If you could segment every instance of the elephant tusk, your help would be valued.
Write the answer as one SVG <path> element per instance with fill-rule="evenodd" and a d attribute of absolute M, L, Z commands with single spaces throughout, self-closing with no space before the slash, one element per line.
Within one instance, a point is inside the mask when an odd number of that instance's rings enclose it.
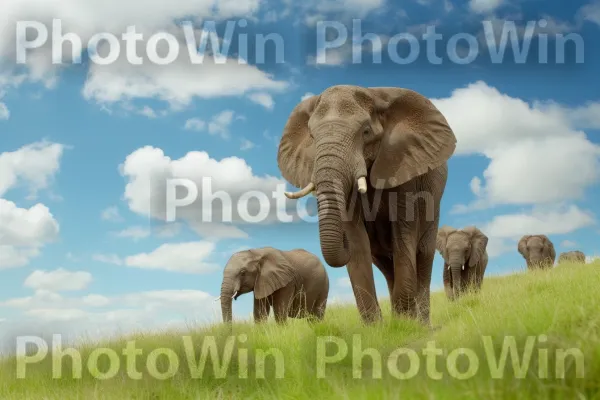
<path fill-rule="evenodd" d="M 290 199 L 298 199 L 303 197 L 309 194 L 313 191 L 315 187 L 314 183 L 310 182 L 306 187 L 297 192 L 284 192 L 285 196 L 289 198 Z"/>
<path fill-rule="evenodd" d="M 361 177 L 359 178 L 358 179 L 358 191 L 361 193 L 366 193 L 367 189 L 366 177 Z"/>
<path fill-rule="evenodd" d="M 235 291 L 233 295 L 232 294 L 232 299 L 234 299 L 236 295 L 238 292 L 239 291 Z"/>
<path fill-rule="evenodd" d="M 463 264 L 462 269 L 463 271 L 465 268 Z"/>

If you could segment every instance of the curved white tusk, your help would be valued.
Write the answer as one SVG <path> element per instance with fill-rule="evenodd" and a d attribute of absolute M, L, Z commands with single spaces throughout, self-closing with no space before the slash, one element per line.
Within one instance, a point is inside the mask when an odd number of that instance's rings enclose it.
<path fill-rule="evenodd" d="M 462 269 L 463 271 L 465 268 L 463 264 Z"/>
<path fill-rule="evenodd" d="M 451 269 L 449 265 L 447 269 L 448 270 L 450 270 Z"/>
<path fill-rule="evenodd" d="M 235 297 L 238 292 L 239 291 L 235 291 L 232 296 L 232 299 L 235 298 Z"/>
<path fill-rule="evenodd" d="M 366 193 L 367 189 L 366 177 L 361 177 L 359 178 L 358 179 L 358 191 L 361 193 Z"/>
<path fill-rule="evenodd" d="M 285 196 L 289 198 L 290 199 L 298 199 L 303 197 L 309 194 L 314 190 L 315 186 L 311 181 L 306 187 L 297 192 L 284 192 Z"/>

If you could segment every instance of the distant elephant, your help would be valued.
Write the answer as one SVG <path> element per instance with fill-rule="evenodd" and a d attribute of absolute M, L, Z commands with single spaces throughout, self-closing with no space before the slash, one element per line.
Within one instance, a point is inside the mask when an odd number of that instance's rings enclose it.
<path fill-rule="evenodd" d="M 236 299 L 243 294 L 254 291 L 254 319 L 257 323 L 267 319 L 272 306 L 276 322 L 285 322 L 287 318 L 299 318 L 310 317 L 320 321 L 324 315 L 329 289 L 329 279 L 324 266 L 317 256 L 303 249 L 284 251 L 269 247 L 263 247 L 236 252 L 230 258 L 224 270 L 220 297 L 221 301 L 222 315 L 224 322 L 232 322 L 232 299 Z"/>
<path fill-rule="evenodd" d="M 438 251 L 444 259 L 443 274 L 443 279 L 444 287 L 447 297 L 452 300 L 456 299 L 468 289 L 472 289 L 476 291 L 480 290 L 488 261 L 487 247 L 488 237 L 484 234 L 475 226 L 469 226 L 459 230 L 449 226 L 442 226 L 438 231 L 436 245 Z"/>
<path fill-rule="evenodd" d="M 339 84 L 305 99 L 294 107 L 284 128 L 278 151 L 278 166 L 285 179 L 301 190 L 295 193 L 285 192 L 288 198 L 295 200 L 314 192 L 317 202 L 321 251 L 326 263 L 332 267 L 346 266 L 362 320 L 367 323 L 381 320 L 381 310 L 377 299 L 372 264 L 376 266 L 386 279 L 394 315 L 417 318 L 429 326 L 431 277 L 439 219 L 439 210 L 448 175 L 447 161 L 455 152 L 456 138 L 446 119 L 428 98 L 412 90 L 392 87 L 363 87 Z"/>
<path fill-rule="evenodd" d="M 526 235 L 522 237 L 518 243 L 518 251 L 526 260 L 528 269 L 547 269 L 553 267 L 556 257 L 555 250 L 553 244 L 547 236 L 542 234 L 536 235 Z"/>
<path fill-rule="evenodd" d="M 559 255 L 558 261 L 559 265 L 562 262 L 568 262 L 585 263 L 586 261 L 586 257 L 584 253 L 578 250 L 574 251 L 564 252 Z"/>

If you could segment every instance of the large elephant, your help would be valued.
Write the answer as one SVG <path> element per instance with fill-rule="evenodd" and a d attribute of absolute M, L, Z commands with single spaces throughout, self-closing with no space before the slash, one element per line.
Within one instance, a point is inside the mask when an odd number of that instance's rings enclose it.
<path fill-rule="evenodd" d="M 444 260 L 443 273 L 443 279 L 444 287 L 447 297 L 451 300 L 457 299 L 467 290 L 471 289 L 476 291 L 480 290 L 484 276 L 488 261 L 487 247 L 488 237 L 475 226 L 469 226 L 459 230 L 449 226 L 442 226 L 438 231 L 436 245 L 437 249 Z"/>
<path fill-rule="evenodd" d="M 429 325 L 430 284 L 439 219 L 439 207 L 446 185 L 448 170 L 447 161 L 455 151 L 456 138 L 445 118 L 429 99 L 414 91 L 401 88 L 384 87 L 367 88 L 356 86 L 340 85 L 331 87 L 300 102 L 292 111 L 284 128 L 278 151 L 278 165 L 283 177 L 301 191 L 285 194 L 289 198 L 296 199 L 313 192 L 317 199 L 321 251 L 326 263 L 333 267 L 346 266 L 362 320 L 367 323 L 381 320 L 381 311 L 376 295 L 372 263 L 382 272 L 387 282 L 394 314 L 417 318 Z"/>
<path fill-rule="evenodd" d="M 556 254 L 553 243 L 551 241 L 546 235 L 539 234 L 537 235 L 524 235 L 518 243 L 518 251 L 526 261 L 528 269 L 545 269 L 552 268 L 556 258 Z"/>
<path fill-rule="evenodd" d="M 584 263 L 586 262 L 586 257 L 584 253 L 578 250 L 574 251 L 572 251 L 564 252 L 559 255 L 558 262 L 559 264 L 563 262 L 567 262 Z"/>
<path fill-rule="evenodd" d="M 284 251 L 270 247 L 263 247 L 236 252 L 230 258 L 224 270 L 220 297 L 221 301 L 222 315 L 224 322 L 232 322 L 232 301 L 245 293 L 254 292 L 254 318 L 256 322 L 261 322 L 267 319 L 272 306 L 276 322 L 281 323 L 286 321 L 287 317 L 296 318 L 309 317 L 320 321 L 324 315 L 329 289 L 329 279 L 324 266 L 317 256 L 303 249 Z"/>

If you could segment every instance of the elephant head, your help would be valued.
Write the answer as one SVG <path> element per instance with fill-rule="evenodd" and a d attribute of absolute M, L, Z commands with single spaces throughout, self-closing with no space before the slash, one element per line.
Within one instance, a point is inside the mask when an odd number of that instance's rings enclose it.
<path fill-rule="evenodd" d="M 553 244 L 546 235 L 539 234 L 541 235 L 526 235 L 522 237 L 518 243 L 518 251 L 526 260 L 528 267 L 530 267 L 542 264 L 546 265 L 548 264 L 553 265 L 556 256 Z"/>
<path fill-rule="evenodd" d="M 342 226 L 343 218 L 349 198 L 356 187 L 360 193 L 366 193 L 369 184 L 376 189 L 387 189 L 394 188 L 444 164 L 455 151 L 456 139 L 445 118 L 429 99 L 412 90 L 397 88 L 366 88 L 355 86 L 341 85 L 329 87 L 321 93 L 301 101 L 292 111 L 284 128 L 278 151 L 278 165 L 283 177 L 295 186 L 302 189 L 296 193 L 286 193 L 287 198 L 299 198 L 314 191 L 317 197 L 321 251 L 326 262 L 333 267 L 340 267 L 347 264 L 350 257 L 349 244 Z"/>
<path fill-rule="evenodd" d="M 269 248 L 240 251 L 233 254 L 224 268 L 220 297 L 223 321 L 232 322 L 232 300 L 237 299 L 240 295 L 254 291 L 255 299 L 262 299 L 270 295 L 275 291 L 289 284 L 295 277 L 294 270 L 286 258 L 277 250 Z"/>
<path fill-rule="evenodd" d="M 436 248 L 442 256 L 444 260 L 451 272 L 454 295 L 458 296 L 462 289 L 461 271 L 466 267 L 471 268 L 476 266 L 485 254 L 488 241 L 488 237 L 477 228 L 473 226 L 466 227 L 462 230 L 458 230 L 449 226 L 443 226 L 438 231 L 436 239 Z"/>

